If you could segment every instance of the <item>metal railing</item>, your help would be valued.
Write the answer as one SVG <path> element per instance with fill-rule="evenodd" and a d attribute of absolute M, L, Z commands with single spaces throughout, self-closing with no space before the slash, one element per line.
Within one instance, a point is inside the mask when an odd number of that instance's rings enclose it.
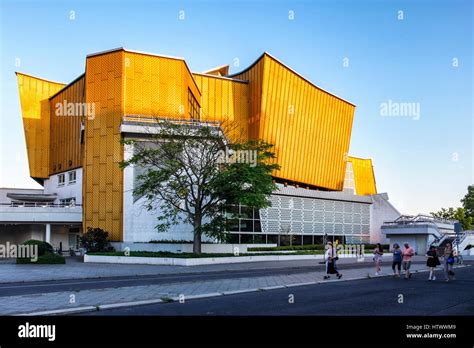
<path fill-rule="evenodd" d="M 206 121 L 204 122 L 198 119 L 177 119 L 162 117 L 158 117 L 146 115 L 128 115 L 122 117 L 122 121 L 127 122 L 150 123 L 170 122 L 174 124 L 196 126 L 218 127 L 222 124 L 217 121 Z"/>
<path fill-rule="evenodd" d="M 453 246 L 457 247 L 456 248 L 460 246 L 466 238 L 474 234 L 473 231 L 465 231 L 464 233 L 457 235 L 455 239 L 453 241 Z"/>
<path fill-rule="evenodd" d="M 65 208 L 82 207 L 82 204 L 68 203 L 70 204 L 57 204 L 49 202 L 12 202 L 10 203 L 0 203 L 0 206 L 4 206 L 21 208 L 26 207 L 51 208 Z"/>
<path fill-rule="evenodd" d="M 405 215 L 400 216 L 400 217 L 393 221 L 387 221 L 382 224 L 387 225 L 406 225 L 427 224 L 425 223 L 432 224 L 448 224 L 452 225 L 456 222 L 454 220 L 450 220 L 438 218 L 432 216 L 419 214 L 415 216 Z"/>

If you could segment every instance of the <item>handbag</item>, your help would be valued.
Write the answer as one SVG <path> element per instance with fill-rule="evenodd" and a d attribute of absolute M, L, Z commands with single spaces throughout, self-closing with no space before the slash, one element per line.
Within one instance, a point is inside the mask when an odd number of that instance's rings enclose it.
<path fill-rule="evenodd" d="M 337 256 L 337 252 L 335 257 L 333 257 L 333 260 L 337 261 L 338 259 L 339 261 L 339 257 Z M 332 253 L 334 256 L 334 248 L 332 248 Z"/>
<path fill-rule="evenodd" d="M 454 264 L 454 257 L 450 256 L 447 258 L 447 263 L 450 264 Z"/>

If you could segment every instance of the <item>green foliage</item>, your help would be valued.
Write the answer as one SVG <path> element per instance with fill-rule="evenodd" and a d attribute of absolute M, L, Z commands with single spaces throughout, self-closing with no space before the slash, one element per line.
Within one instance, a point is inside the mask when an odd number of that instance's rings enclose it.
<path fill-rule="evenodd" d="M 48 243 L 44 241 L 37 240 L 31 239 L 33 240 L 28 240 L 23 243 L 23 245 L 37 245 L 38 247 L 38 256 L 41 256 L 47 253 L 53 253 L 53 247 Z"/>
<path fill-rule="evenodd" d="M 147 210 L 159 209 L 158 223 L 156 227 L 158 231 L 164 231 L 181 222 L 192 224 L 194 231 L 194 243 L 193 252 L 201 253 L 201 236 L 204 235 L 221 240 L 225 239 L 225 233 L 228 223 L 223 214 L 225 206 L 241 204 L 258 209 L 270 206 L 269 195 L 278 187 L 272 182 L 271 172 L 280 168 L 274 161 L 275 157 L 271 145 L 261 141 L 227 144 L 222 128 L 199 125 L 189 125 L 177 124 L 167 121 L 160 121 L 158 131 L 149 136 L 150 141 L 144 142 L 129 140 L 123 142 L 128 145 L 133 145 L 134 151 L 132 156 L 120 164 L 122 168 L 133 165 L 143 171 L 137 177 L 138 184 L 134 187 L 134 195 L 145 198 Z M 254 162 L 227 161 L 230 148 L 235 153 L 243 151 L 255 151 L 251 154 L 256 154 Z"/>
<path fill-rule="evenodd" d="M 461 225 L 463 230 L 470 230 L 472 227 L 472 217 L 467 215 L 464 208 L 453 208 L 451 207 L 446 209 L 441 207 L 441 210 L 437 212 L 431 212 L 430 214 L 434 217 L 438 218 L 451 220 L 455 220 L 459 221 Z"/>
<path fill-rule="evenodd" d="M 95 252 L 104 251 L 108 249 L 109 242 L 107 241 L 108 236 L 108 232 L 100 228 L 94 228 L 88 227 L 87 232 L 82 235 L 80 239 L 81 246 L 85 248 L 89 252 Z"/>
<path fill-rule="evenodd" d="M 466 216 L 468 216 L 474 219 L 474 185 L 470 185 L 467 189 L 468 191 L 464 197 L 461 201 L 463 205 L 463 207 L 465 211 Z"/>
<path fill-rule="evenodd" d="M 29 258 L 17 258 L 16 261 L 17 264 L 65 264 L 65 258 L 61 255 L 47 252 L 41 256 L 39 256 L 36 262 L 33 261 Z"/>

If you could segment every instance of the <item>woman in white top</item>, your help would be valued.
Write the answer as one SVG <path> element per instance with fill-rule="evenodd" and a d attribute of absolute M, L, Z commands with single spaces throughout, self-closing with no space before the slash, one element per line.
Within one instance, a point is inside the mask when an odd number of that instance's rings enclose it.
<path fill-rule="evenodd" d="M 336 260 L 338 259 L 337 254 L 337 250 L 335 250 L 332 244 L 332 242 L 327 242 L 325 254 L 326 268 L 326 274 L 324 277 L 325 280 L 330 278 L 330 274 L 336 274 L 336 275 L 339 280 L 342 276 L 342 274 L 338 272 L 337 268 L 336 267 Z"/>
<path fill-rule="evenodd" d="M 373 259 L 375 263 L 376 271 L 375 275 L 379 275 L 381 272 L 381 266 L 383 253 L 383 249 L 380 243 L 377 243 L 376 247 L 374 250 L 374 255 Z"/>

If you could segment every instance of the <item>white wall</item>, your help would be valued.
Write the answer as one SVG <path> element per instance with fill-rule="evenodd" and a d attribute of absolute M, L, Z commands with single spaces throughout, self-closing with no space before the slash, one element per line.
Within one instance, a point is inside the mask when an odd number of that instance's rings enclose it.
<path fill-rule="evenodd" d="M 123 209 L 123 242 L 148 242 L 152 240 L 185 240 L 189 241 L 193 240 L 193 227 L 189 224 L 179 224 L 175 226 L 171 226 L 167 232 L 158 232 L 155 227 L 158 223 L 157 218 L 161 212 L 158 210 L 148 211 L 144 205 L 145 201 L 143 197 L 134 202 L 133 191 L 134 166 L 129 166 L 124 169 L 124 184 Z M 124 158 L 128 160 L 133 153 L 131 145 L 124 145 Z M 203 237 L 203 241 L 208 241 L 208 238 Z"/>
<path fill-rule="evenodd" d="M 388 243 L 388 239 L 386 237 L 381 231 L 381 227 L 384 222 L 393 221 L 398 218 L 401 214 L 388 200 L 388 195 L 385 193 L 381 193 L 383 194 L 372 195 L 373 204 L 371 204 L 370 213 L 370 243 Z"/>
<path fill-rule="evenodd" d="M 189 243 L 186 244 L 182 243 L 148 243 L 112 242 L 111 245 L 118 251 L 123 251 L 127 246 L 130 251 L 143 251 L 156 252 L 160 251 L 177 253 L 184 252 L 193 252 L 193 244 Z M 234 253 L 238 250 L 238 253 L 248 253 L 248 247 L 269 247 L 276 246 L 276 244 L 220 244 L 214 243 L 212 244 L 201 244 L 203 254 L 204 253 Z"/>
<path fill-rule="evenodd" d="M 82 204 L 82 190 L 83 170 L 82 168 L 78 168 L 73 170 L 77 171 L 76 172 L 76 182 L 71 185 L 68 181 L 68 171 L 63 172 L 65 175 L 65 182 L 63 186 L 58 186 L 58 174 L 52 175 L 48 179 L 44 181 L 44 194 L 58 194 L 58 199 L 54 203 L 58 204 L 60 199 L 65 199 L 75 197 L 76 204 Z"/>

